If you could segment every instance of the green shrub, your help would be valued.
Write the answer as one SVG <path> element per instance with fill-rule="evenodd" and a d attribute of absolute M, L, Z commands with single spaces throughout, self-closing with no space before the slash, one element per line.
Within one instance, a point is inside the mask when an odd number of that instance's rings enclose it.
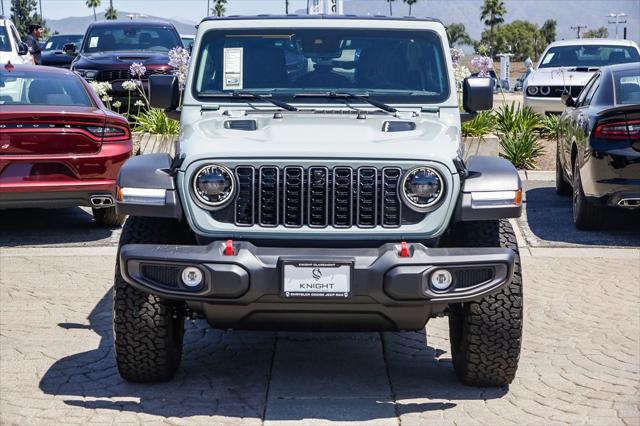
<path fill-rule="evenodd" d="M 543 153 L 544 149 L 537 139 L 537 134 L 530 132 L 506 134 L 501 138 L 500 142 L 502 149 L 501 156 L 512 162 L 517 169 L 534 169 L 536 166 L 536 161 Z"/>
<path fill-rule="evenodd" d="M 463 123 L 461 131 L 463 137 L 481 137 L 488 134 L 492 133 L 495 123 L 495 119 L 494 115 L 492 111 L 483 111 L 478 114 L 473 120 Z"/>
<path fill-rule="evenodd" d="M 165 112 L 160 109 L 152 108 L 146 111 L 141 111 L 139 115 L 133 117 L 135 127 L 134 131 L 138 132 L 149 133 L 164 135 L 172 135 L 179 134 L 180 130 L 180 123 L 166 116 Z"/>
<path fill-rule="evenodd" d="M 540 134 L 547 137 L 552 138 L 557 138 L 559 127 L 559 123 L 560 117 L 559 115 L 551 114 L 543 118 L 541 123 Z"/>
<path fill-rule="evenodd" d="M 504 136 L 522 133 L 530 133 L 539 130 L 542 125 L 540 116 L 529 107 L 522 108 L 513 101 L 511 104 L 504 104 L 496 111 L 495 116 L 496 123 L 495 126 L 496 130 Z"/>

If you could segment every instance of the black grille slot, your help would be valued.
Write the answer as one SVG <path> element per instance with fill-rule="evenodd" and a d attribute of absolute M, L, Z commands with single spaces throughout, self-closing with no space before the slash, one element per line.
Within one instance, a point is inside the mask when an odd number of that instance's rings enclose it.
<path fill-rule="evenodd" d="M 353 172 L 351 168 L 343 167 L 336 167 L 333 172 L 333 202 L 334 206 L 333 215 L 333 223 L 335 227 L 348 227 L 352 226 L 353 220 Z"/>
<path fill-rule="evenodd" d="M 259 223 L 263 226 L 278 226 L 279 208 L 280 199 L 279 195 L 280 189 L 280 181 L 279 170 L 275 167 L 268 166 L 260 168 L 259 175 Z"/>
<path fill-rule="evenodd" d="M 182 271 L 182 267 L 159 265 L 142 265 L 141 270 L 143 276 L 147 279 L 156 283 L 167 287 L 178 288 L 180 284 L 180 276 Z"/>
<path fill-rule="evenodd" d="M 235 202 L 235 223 L 242 226 L 250 226 L 254 224 L 255 210 L 255 169 L 252 167 L 237 167 L 235 171 L 238 185 L 238 190 Z"/>
<path fill-rule="evenodd" d="M 569 86 L 550 86 L 550 93 L 546 97 L 561 97 L 564 91 L 570 91 L 572 97 L 578 97 L 583 87 L 579 86 L 571 86 L 569 89 Z M 543 95 L 539 92 L 536 96 L 541 97 L 545 97 L 545 95 Z"/>
<path fill-rule="evenodd" d="M 308 182 L 308 203 L 309 207 L 308 220 L 309 226 L 314 227 L 324 227 L 328 226 L 329 222 L 329 170 L 325 167 L 313 167 L 309 169 Z"/>
<path fill-rule="evenodd" d="M 398 184 L 402 174 L 402 170 L 398 168 L 385 168 L 383 171 L 381 194 L 382 203 L 381 204 L 381 224 L 386 227 L 399 227 L 402 222 L 402 206 L 398 194 Z"/>
<path fill-rule="evenodd" d="M 96 80 L 101 81 L 105 81 L 110 82 L 116 80 L 129 80 L 133 78 L 130 74 L 128 67 L 127 69 L 111 70 L 106 70 L 100 71 L 97 75 Z M 167 74 L 169 71 L 161 70 L 147 70 L 143 76 L 142 80 L 148 79 L 150 75 L 161 74 Z"/>
<path fill-rule="evenodd" d="M 283 222 L 285 226 L 291 226 L 298 227 L 303 225 L 303 221 L 304 175 L 304 171 L 302 167 L 286 167 L 284 170 L 284 195 Z"/>
<path fill-rule="evenodd" d="M 377 217 L 378 213 L 377 206 L 378 181 L 377 176 L 377 169 L 369 167 L 363 167 L 358 170 L 357 193 L 357 225 L 363 227 L 375 227 L 377 223 Z"/>
<path fill-rule="evenodd" d="M 454 276 L 456 284 L 456 288 L 462 288 L 471 287 L 488 281 L 492 279 L 494 275 L 493 268 L 476 268 L 474 269 L 463 269 L 454 271 Z"/>

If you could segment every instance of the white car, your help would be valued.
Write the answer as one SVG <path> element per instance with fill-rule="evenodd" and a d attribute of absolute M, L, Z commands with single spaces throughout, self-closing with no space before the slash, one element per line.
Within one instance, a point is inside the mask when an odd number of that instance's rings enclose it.
<path fill-rule="evenodd" d="M 21 64 L 25 63 L 29 64 L 33 63 L 32 56 L 29 52 L 26 44 L 21 39 L 15 26 L 11 20 L 7 19 L 0 19 L 0 63 L 3 67 L 9 61 L 13 64 Z"/>
<path fill-rule="evenodd" d="M 540 115 L 561 114 L 566 106 L 561 102 L 561 95 L 566 90 L 576 97 L 598 68 L 603 66 L 640 61 L 640 50 L 635 42 L 628 40 L 604 39 L 575 39 L 555 42 L 549 45 L 541 57 L 536 70 L 531 73 L 525 81 L 523 90 L 524 104 L 530 107 Z"/>

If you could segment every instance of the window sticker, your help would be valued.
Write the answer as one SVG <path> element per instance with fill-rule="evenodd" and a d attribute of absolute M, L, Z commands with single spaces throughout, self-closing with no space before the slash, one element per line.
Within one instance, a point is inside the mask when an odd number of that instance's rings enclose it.
<path fill-rule="evenodd" d="M 243 89 L 243 48 L 224 48 L 224 73 L 223 90 L 228 90 Z"/>
<path fill-rule="evenodd" d="M 95 36 L 96 37 L 91 37 L 90 40 L 89 44 L 89 48 L 96 48 L 98 44 L 99 37 Z"/>
<path fill-rule="evenodd" d="M 53 43 L 54 42 L 51 41 L 47 42 L 45 46 L 45 50 L 49 50 L 53 44 Z"/>

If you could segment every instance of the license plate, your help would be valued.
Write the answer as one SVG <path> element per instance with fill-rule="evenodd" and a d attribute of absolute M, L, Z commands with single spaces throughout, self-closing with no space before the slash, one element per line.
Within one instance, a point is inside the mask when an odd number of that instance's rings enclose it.
<path fill-rule="evenodd" d="M 282 293 L 284 297 L 334 298 L 338 297 L 343 298 L 349 297 L 351 280 L 352 265 L 348 263 L 324 262 L 285 262 L 283 265 L 282 279 L 283 285 Z"/>

